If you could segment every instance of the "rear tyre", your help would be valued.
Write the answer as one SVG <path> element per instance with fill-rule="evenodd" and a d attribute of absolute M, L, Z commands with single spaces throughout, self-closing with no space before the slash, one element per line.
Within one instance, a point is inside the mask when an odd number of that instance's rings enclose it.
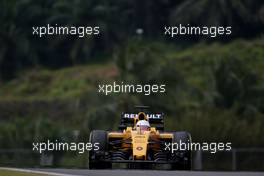
<path fill-rule="evenodd" d="M 99 149 L 97 151 L 93 146 L 93 149 L 89 151 L 89 169 L 110 169 L 112 168 L 112 164 L 109 162 L 105 162 L 104 159 L 106 159 L 106 152 L 108 152 L 108 141 L 107 132 L 102 130 L 95 130 L 90 133 L 90 137 L 89 142 L 94 146 L 96 142 Z"/>
<path fill-rule="evenodd" d="M 192 166 L 192 157 L 191 150 L 186 150 L 184 151 L 178 151 L 173 153 L 172 156 L 173 160 L 176 161 L 178 162 L 173 164 L 172 163 L 171 168 L 174 170 L 191 170 Z M 173 133 L 173 137 L 172 141 L 173 143 L 177 143 L 179 147 L 180 142 L 190 146 L 189 144 L 191 144 L 191 136 L 188 132 L 184 131 L 179 131 L 181 132 L 175 132 Z"/>

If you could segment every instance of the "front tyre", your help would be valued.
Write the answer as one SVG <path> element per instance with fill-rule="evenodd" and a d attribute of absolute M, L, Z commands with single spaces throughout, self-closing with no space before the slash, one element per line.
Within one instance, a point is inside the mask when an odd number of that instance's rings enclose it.
<path fill-rule="evenodd" d="M 171 168 L 174 170 L 191 170 L 192 166 L 192 157 L 191 150 L 186 150 L 184 151 L 177 151 L 172 154 L 172 160 L 176 161 L 176 163 L 172 164 Z M 173 137 L 172 142 L 178 144 L 179 147 L 180 143 L 183 143 L 190 146 L 191 142 L 191 136 L 188 132 L 184 131 L 179 131 L 181 132 L 175 132 L 173 133 Z"/>
<path fill-rule="evenodd" d="M 106 152 L 108 152 L 108 141 L 107 132 L 103 130 L 94 130 L 90 133 L 90 137 L 89 141 L 93 146 L 96 142 L 98 145 L 97 145 L 99 149 L 97 150 L 93 149 L 89 151 L 89 169 L 110 169 L 112 168 L 112 164 L 110 162 L 106 162 L 104 161 L 106 158 Z"/>

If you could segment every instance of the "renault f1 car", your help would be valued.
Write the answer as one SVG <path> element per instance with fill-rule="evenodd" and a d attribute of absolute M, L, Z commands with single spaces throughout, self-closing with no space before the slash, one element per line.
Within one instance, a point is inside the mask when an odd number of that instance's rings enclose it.
<path fill-rule="evenodd" d="M 191 151 L 185 150 L 172 151 L 167 148 L 170 144 L 182 142 L 187 144 L 191 142 L 191 137 L 189 133 L 184 131 L 174 132 L 164 132 L 164 117 L 163 113 L 146 113 L 142 111 L 137 113 L 122 113 L 121 118 L 121 122 L 119 126 L 119 131 L 113 131 L 95 130 L 90 133 L 90 143 L 97 143 L 98 147 L 97 149 L 92 149 L 89 153 L 89 169 L 108 169 L 112 168 L 112 163 L 127 163 L 127 168 L 138 169 L 151 169 L 159 164 L 166 164 L 170 166 L 169 168 L 175 170 L 191 170 Z M 146 121 L 151 126 L 142 126 L 136 125 L 141 121 Z"/>

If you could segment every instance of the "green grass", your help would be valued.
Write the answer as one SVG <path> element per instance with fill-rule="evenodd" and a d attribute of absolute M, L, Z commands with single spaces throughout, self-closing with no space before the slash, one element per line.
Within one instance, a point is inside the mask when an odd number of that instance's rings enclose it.
<path fill-rule="evenodd" d="M 65 99 L 79 97 L 88 92 L 92 91 L 97 87 L 96 83 L 99 81 L 111 80 L 115 78 L 118 73 L 116 67 L 110 63 L 111 64 L 99 65 L 78 66 L 56 70 L 34 70 L 21 73 L 19 77 L 1 86 L 0 91 L 0 100 L 17 100 L 21 99 L 25 100 L 40 100 L 61 99 Z"/>
<path fill-rule="evenodd" d="M 47 174 L 43 175 L 45 174 L 36 174 L 32 173 L 24 172 L 11 171 L 3 169 L 0 169 L 0 176 L 47 176 Z"/>
<path fill-rule="evenodd" d="M 225 44 L 216 42 L 211 44 L 201 43 L 189 48 L 179 52 L 174 52 L 172 51 L 168 53 L 168 58 L 174 62 L 177 69 L 185 78 L 190 84 L 201 89 L 208 89 L 208 82 L 210 82 L 213 71 L 217 66 L 221 60 L 225 60 L 236 59 L 242 62 L 245 67 L 258 75 L 264 75 L 264 60 L 263 62 L 264 54 L 264 38 L 257 39 L 248 41 L 244 40 L 236 40 L 230 43 Z"/>
<path fill-rule="evenodd" d="M 119 76 L 119 72 L 116 63 L 111 63 L 93 64 L 81 66 L 77 66 L 55 70 L 38 69 L 26 71 L 18 75 L 18 77 L 6 83 L 0 84 L 0 100 L 42 100 L 65 99 L 80 97 L 90 92 L 95 93 L 98 83 L 114 81 Z M 226 44 L 216 42 L 211 44 L 203 43 L 198 44 L 183 50 L 174 49 L 164 44 L 157 45 L 162 54 L 157 58 L 158 66 L 163 64 L 171 66 L 181 74 L 186 82 L 192 86 L 201 90 L 205 89 L 208 90 L 212 89 L 211 84 L 213 71 L 218 64 L 220 60 L 225 59 L 235 58 L 243 62 L 243 65 L 258 75 L 264 75 L 263 67 L 264 69 L 264 50 L 263 52 L 264 45 L 263 38 L 259 38 L 251 41 L 239 40 Z M 148 64 L 145 69 L 149 69 Z M 133 57 L 138 57 L 137 55 Z"/>

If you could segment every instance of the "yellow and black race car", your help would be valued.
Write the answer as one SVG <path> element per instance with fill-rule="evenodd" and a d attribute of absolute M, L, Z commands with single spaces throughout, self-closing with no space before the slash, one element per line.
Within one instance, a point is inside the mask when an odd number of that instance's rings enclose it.
<path fill-rule="evenodd" d="M 161 113 L 147 113 L 143 111 L 136 113 L 122 113 L 121 119 L 121 123 L 119 127 L 119 131 L 113 131 L 95 130 L 90 133 L 90 142 L 94 144 L 97 143 L 98 147 L 89 151 L 89 169 L 108 169 L 112 168 L 112 163 L 127 163 L 128 168 L 139 169 L 153 168 L 159 164 L 168 164 L 170 169 L 191 170 L 191 151 L 187 150 L 176 150 L 172 146 L 181 143 L 187 144 L 191 143 L 191 137 L 189 133 L 184 131 L 174 132 L 164 132 L 164 115 Z"/>

